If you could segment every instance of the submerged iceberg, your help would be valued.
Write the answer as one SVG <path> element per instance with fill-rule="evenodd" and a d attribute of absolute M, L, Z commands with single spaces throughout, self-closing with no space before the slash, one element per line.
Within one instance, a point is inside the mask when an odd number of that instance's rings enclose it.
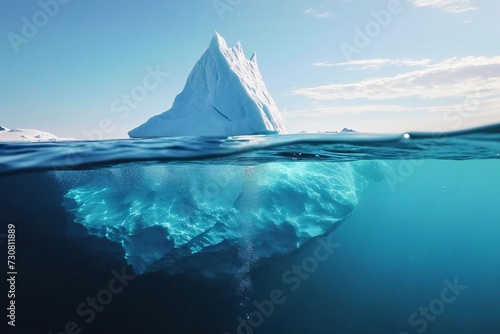
<path fill-rule="evenodd" d="M 137 169 L 129 168 L 93 171 L 91 183 L 71 189 L 66 195 L 65 205 L 68 210 L 74 212 L 76 222 L 86 227 L 89 234 L 99 236 L 121 244 L 125 252 L 126 259 L 138 274 L 150 271 L 162 270 L 172 274 L 181 273 L 194 277 L 221 278 L 237 274 L 243 266 L 254 266 L 276 257 L 290 254 L 312 239 L 326 234 L 350 215 L 367 186 L 383 177 L 385 170 L 383 162 L 360 162 L 330 163 L 317 162 L 273 163 L 255 166 L 200 165 L 160 166 Z"/>
<path fill-rule="evenodd" d="M 311 240 L 329 233 L 352 213 L 362 192 L 372 183 L 382 178 L 385 172 L 384 163 L 363 161 L 339 163 L 308 162 L 270 163 L 254 166 L 207 164 L 168 165 L 140 168 L 116 168 L 91 172 L 90 182 L 72 189 L 65 195 L 65 207 L 74 214 L 76 222 L 84 226 L 90 234 L 119 243 L 124 249 L 126 259 L 137 274 L 160 270 L 175 274 L 181 273 L 194 277 L 218 278 L 244 274 L 267 260 L 292 253 Z M 208 48 L 190 74 L 183 92 L 177 96 L 171 109 L 129 132 L 130 137 L 181 136 L 221 136 L 283 133 L 283 127 L 280 115 L 264 84 L 254 54 L 249 60 L 244 56 L 241 44 L 229 49 L 221 36 L 216 34 Z"/>
<path fill-rule="evenodd" d="M 145 123 L 129 132 L 129 136 L 133 138 L 186 136 L 223 136 L 284 133 L 284 125 L 276 105 L 266 88 L 257 64 L 255 52 L 250 59 L 246 58 L 240 43 L 230 49 L 222 37 L 216 33 L 207 49 L 194 67 L 188 78 L 183 90 L 175 99 L 171 109 L 150 119 Z"/>

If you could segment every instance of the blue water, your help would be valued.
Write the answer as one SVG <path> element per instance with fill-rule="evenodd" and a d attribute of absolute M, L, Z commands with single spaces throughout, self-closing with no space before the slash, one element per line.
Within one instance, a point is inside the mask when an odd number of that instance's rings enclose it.
<path fill-rule="evenodd" d="M 3 325 L 11 333 L 300 333 L 475 333 L 494 334 L 500 327 L 500 292 L 497 287 L 500 277 L 500 192 L 500 126 L 437 135 L 413 134 L 384 136 L 352 134 L 333 134 L 199 139 L 191 138 L 89 142 L 0 144 L 0 201 L 1 233 L 7 233 L 7 224 L 16 225 L 16 328 L 9 326 L 3 312 Z M 106 175 L 119 175 L 128 192 L 132 193 L 135 186 L 147 187 L 147 183 L 133 176 L 150 169 L 196 171 L 195 178 L 209 169 L 231 169 L 261 168 L 279 162 L 293 167 L 302 164 L 343 164 L 363 161 L 382 163 L 388 167 L 386 176 L 366 188 L 348 216 L 333 227 L 331 233 L 313 238 L 293 252 L 261 261 L 243 256 L 255 253 L 255 243 L 243 243 L 250 248 L 239 248 L 242 268 L 236 275 L 210 280 L 191 272 L 172 274 L 158 269 L 136 275 L 127 261 L 123 245 L 92 234 L 77 218 L 67 204 L 67 194 L 90 184 L 96 189 L 108 186 L 111 181 Z M 107 300 L 111 280 L 122 272 L 132 277 Z M 92 311 L 86 299 L 97 296 L 105 302 Z M 252 203 L 254 210 L 264 207 L 265 198 Z M 0 255 L 6 260 L 6 243 L 3 237 Z M 219 265 L 231 258 L 214 254 Z"/>

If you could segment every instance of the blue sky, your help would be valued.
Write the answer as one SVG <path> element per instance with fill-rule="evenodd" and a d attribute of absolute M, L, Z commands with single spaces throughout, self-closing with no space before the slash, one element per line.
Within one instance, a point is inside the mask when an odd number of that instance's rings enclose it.
<path fill-rule="evenodd" d="M 498 20 L 500 2 L 489 0 L 334 0 L 327 1 L 269 0 L 116 1 L 77 0 L 3 0 L 0 4 L 0 32 L 3 37 L 0 44 L 0 125 L 12 128 L 36 128 L 62 136 L 85 139 L 126 137 L 127 131 L 141 124 L 151 117 L 170 108 L 174 98 L 182 89 L 190 71 L 208 45 L 216 30 L 232 45 L 241 40 L 247 56 L 257 51 L 259 65 L 267 87 L 284 116 L 289 132 L 338 130 L 344 127 L 370 132 L 439 131 L 500 122 L 500 24 Z M 126 96 L 146 82 L 147 88 L 139 99 L 126 101 Z M 115 112 L 118 106 L 123 112 Z"/>

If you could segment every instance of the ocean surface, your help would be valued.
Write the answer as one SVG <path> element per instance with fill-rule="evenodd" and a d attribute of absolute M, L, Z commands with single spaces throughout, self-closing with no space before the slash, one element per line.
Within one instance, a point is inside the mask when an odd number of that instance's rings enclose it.
<path fill-rule="evenodd" d="M 206 138 L 193 137 L 91 142 L 0 143 L 0 254 L 2 266 L 2 333 L 170 333 L 174 334 L 211 333 L 411 334 L 416 333 L 497 334 L 500 330 L 500 124 L 447 134 L 415 133 L 395 135 L 372 135 L 352 133 Z M 233 175 L 226 187 L 208 199 L 196 196 L 196 187 L 215 175 L 220 178 L 229 173 Z M 179 231 L 166 207 L 185 198 L 190 204 L 174 218 L 181 222 L 184 215 L 197 223 Z M 228 211 L 244 216 L 243 225 L 210 224 L 214 215 Z M 207 232 L 186 253 L 193 229 Z M 325 184 L 335 184 L 328 190 L 334 201 L 318 196 Z M 294 220 L 290 225 L 279 225 L 282 220 Z"/>

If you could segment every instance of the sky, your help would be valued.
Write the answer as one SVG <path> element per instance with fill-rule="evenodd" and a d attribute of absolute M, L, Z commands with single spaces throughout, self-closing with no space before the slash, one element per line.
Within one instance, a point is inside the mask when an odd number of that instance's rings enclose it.
<path fill-rule="evenodd" d="M 500 2 L 492 0 L 331 0 L 324 1 L 274 0 L 193 0 L 189 1 L 73 0 L 1 0 L 0 6 L 0 125 L 9 128 L 35 128 L 61 136 L 82 139 L 126 138 L 128 131 L 170 108 L 176 95 L 180 93 L 191 70 L 209 44 L 215 31 L 219 32 L 231 46 L 240 40 L 247 56 L 257 51 L 259 67 L 268 88 L 282 114 L 289 133 L 339 130 L 345 127 L 365 132 L 388 133 L 415 131 L 448 131 L 500 122 Z"/>

